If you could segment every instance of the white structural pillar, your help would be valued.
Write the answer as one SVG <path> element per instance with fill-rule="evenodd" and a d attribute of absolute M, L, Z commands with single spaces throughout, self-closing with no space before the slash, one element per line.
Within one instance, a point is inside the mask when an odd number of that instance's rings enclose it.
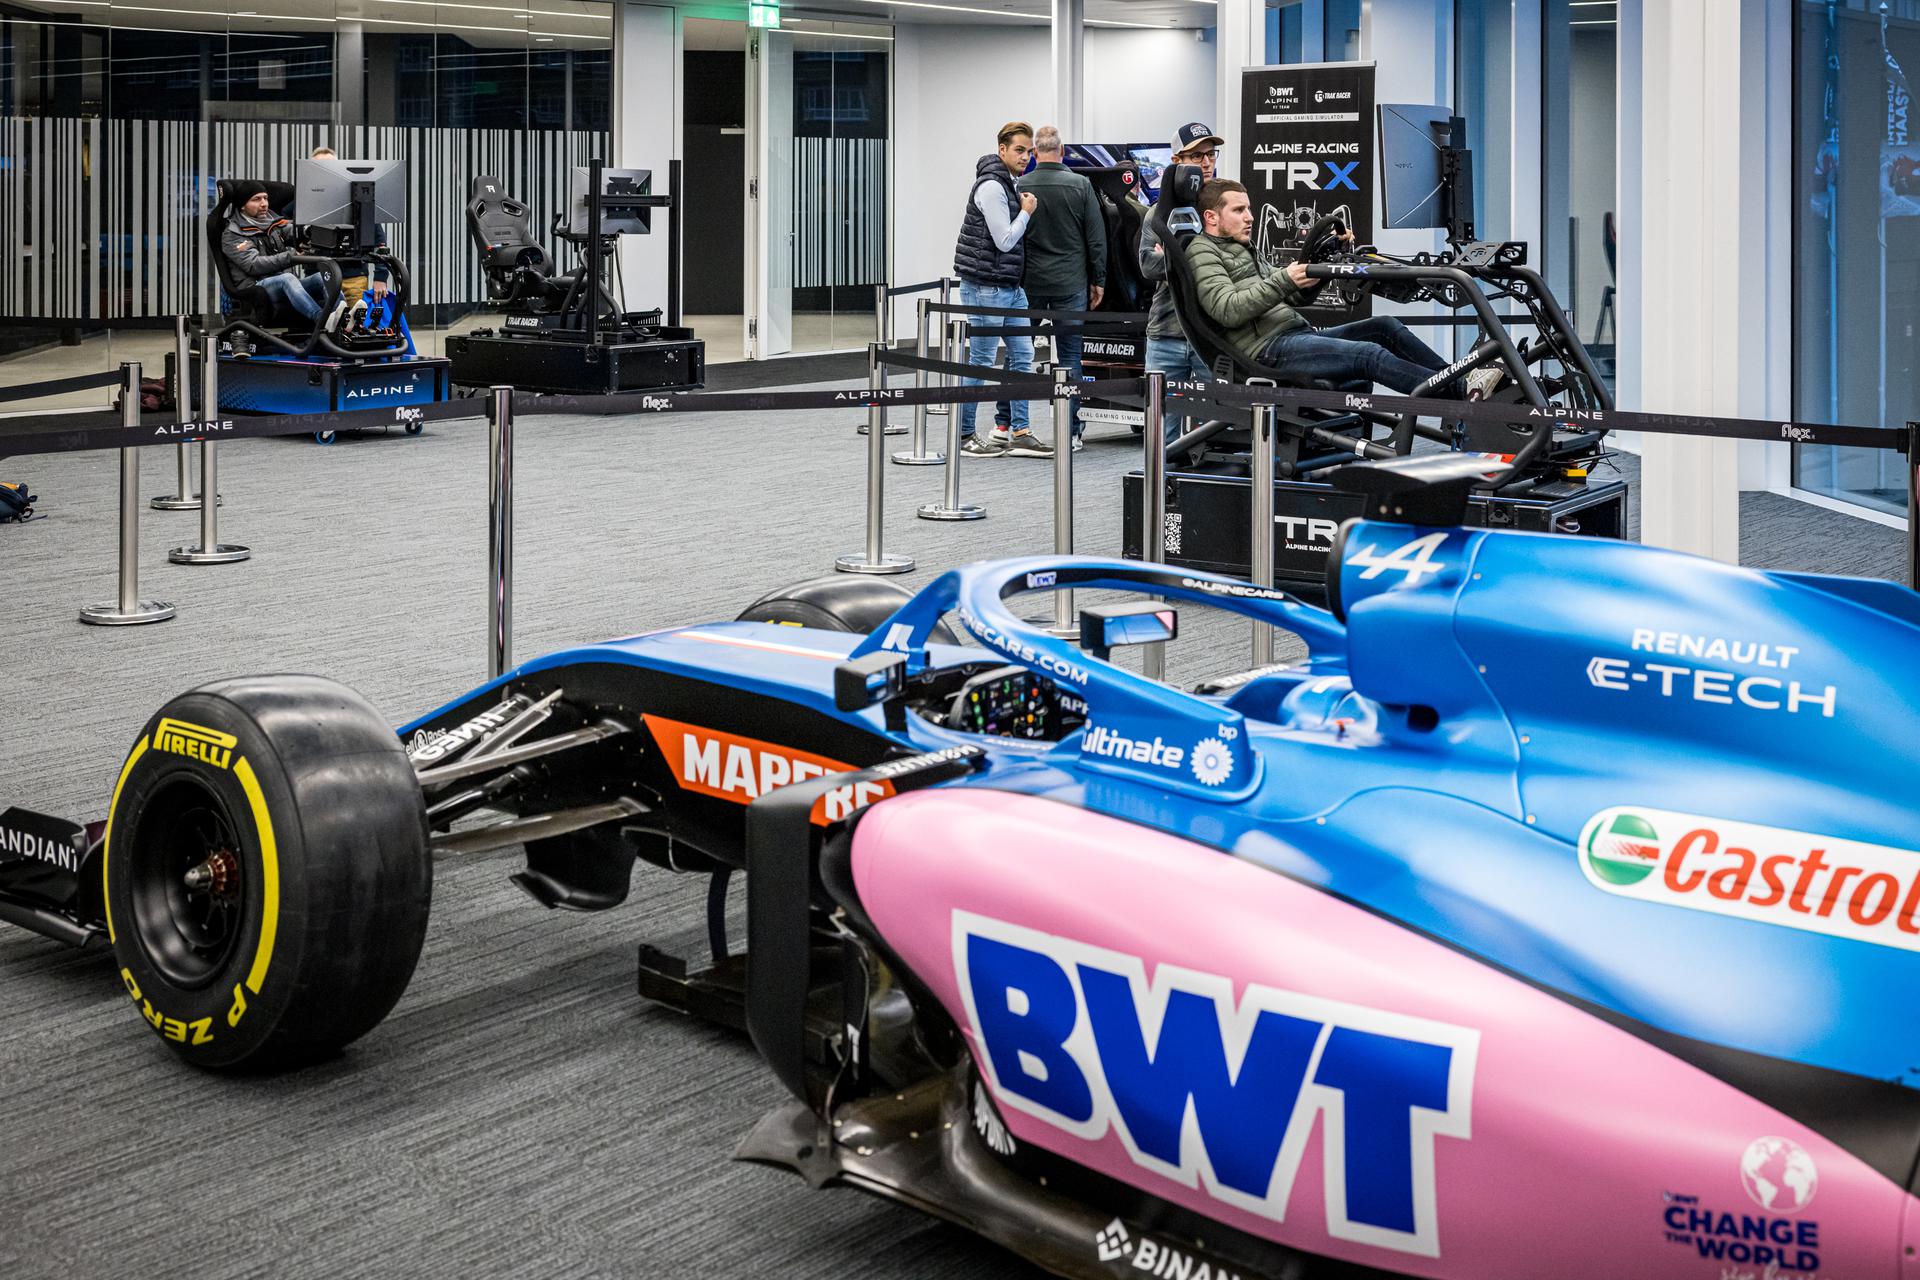
<path fill-rule="evenodd" d="M 1216 14 L 1217 75 L 1215 119 L 1206 122 L 1228 140 L 1220 152 L 1217 173 L 1220 177 L 1239 178 L 1239 151 L 1245 137 L 1242 122 L 1242 74 L 1246 67 L 1265 65 L 1265 0 L 1218 0 Z"/>
<path fill-rule="evenodd" d="M 670 161 L 679 155 L 681 102 L 680 45 L 675 11 L 671 7 L 620 2 L 613 4 L 612 138 L 607 165 L 652 170 L 656 192 L 665 190 Z M 666 305 L 668 236 L 660 233 L 664 224 L 655 221 L 656 235 L 620 237 L 615 245 L 628 307 L 636 310 Z"/>
<path fill-rule="evenodd" d="M 1051 61 L 1054 95 L 1052 120 L 1066 142 L 1085 141 L 1084 43 L 1085 21 L 1085 0 L 1052 0 Z"/>
<path fill-rule="evenodd" d="M 1622 137 L 1621 171 L 1638 164 L 1638 201 L 1623 206 L 1620 290 L 1639 304 L 1619 314 L 1637 319 L 1639 334 L 1621 333 L 1638 351 L 1637 402 L 1623 402 L 1622 408 L 1688 414 L 1763 417 L 1774 415 L 1770 307 L 1778 301 L 1775 257 L 1779 249 L 1778 178 L 1768 172 L 1779 139 L 1769 140 L 1769 0 L 1676 0 L 1642 6 L 1622 31 L 1623 82 L 1636 72 L 1641 91 L 1637 137 Z M 1739 556 L 1739 444 L 1731 440 L 1652 434 L 1643 437 L 1642 541 L 1737 563 Z"/>

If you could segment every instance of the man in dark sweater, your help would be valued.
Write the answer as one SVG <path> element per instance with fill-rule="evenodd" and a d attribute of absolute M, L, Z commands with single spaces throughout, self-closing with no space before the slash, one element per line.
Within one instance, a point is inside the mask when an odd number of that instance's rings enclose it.
<path fill-rule="evenodd" d="M 1036 167 L 1017 182 L 1019 190 L 1039 198 L 1025 236 L 1024 288 L 1030 308 L 1077 311 L 1098 307 L 1104 294 L 1107 246 L 1103 215 L 1090 181 L 1064 166 L 1062 139 L 1056 126 L 1043 125 L 1034 136 Z M 1054 341 L 1056 362 L 1068 368 L 1076 384 L 1081 378 L 1082 331 L 1078 324 L 1057 325 Z M 1077 400 L 1070 402 L 1073 447 L 1080 448 L 1081 427 Z"/>
<path fill-rule="evenodd" d="M 963 305 L 1025 309 L 1028 300 L 1022 284 L 1025 261 L 1025 236 L 1038 200 L 1033 194 L 1018 193 L 1013 178 L 1024 170 L 1032 153 L 1032 126 L 1024 122 L 1008 122 L 998 132 L 998 152 L 978 159 L 955 250 L 955 274 L 961 282 L 960 300 Z M 958 405 L 963 452 L 975 456 L 996 456 L 1004 452 L 1022 456 L 1050 457 L 1053 451 L 1028 429 L 1028 401 L 1013 401 L 1008 443 L 999 446 L 974 431 L 976 403 Z M 1009 371 L 1031 372 L 1033 351 L 1031 337 L 1013 335 L 1006 338 Z M 984 335 L 969 340 L 968 364 L 991 368 L 1000 339 Z M 978 327 L 1009 327 L 1021 323 L 1014 319 L 970 314 L 968 324 Z M 962 385 L 980 385 L 979 379 L 966 379 Z"/>

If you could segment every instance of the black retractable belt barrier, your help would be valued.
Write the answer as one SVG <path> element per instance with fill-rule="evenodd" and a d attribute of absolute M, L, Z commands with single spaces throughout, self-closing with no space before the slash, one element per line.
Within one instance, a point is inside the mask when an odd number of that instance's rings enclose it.
<path fill-rule="evenodd" d="M 949 284 L 948 280 L 943 278 L 911 285 L 886 287 L 886 296 L 893 297 L 901 296 L 940 289 Z"/>
<path fill-rule="evenodd" d="M 0 404 L 118 385 L 123 376 L 117 371 L 104 371 L 98 373 L 12 386 L 0 387 Z"/>
<path fill-rule="evenodd" d="M 931 311 L 953 315 L 1076 321 L 1115 325 L 1145 324 L 1150 314 L 1142 312 L 1069 311 L 1053 309 L 1013 308 L 961 303 L 930 304 Z"/>
<path fill-rule="evenodd" d="M 973 365 L 962 361 L 943 361 L 896 352 L 884 352 L 881 358 L 884 365 L 909 370 L 918 370 L 977 380 L 991 385 L 1014 386 L 1029 384 L 1037 387 L 1050 388 L 1053 382 L 1047 374 L 1011 371 L 994 366 Z M 977 334 L 982 331 L 967 326 L 969 334 Z"/>

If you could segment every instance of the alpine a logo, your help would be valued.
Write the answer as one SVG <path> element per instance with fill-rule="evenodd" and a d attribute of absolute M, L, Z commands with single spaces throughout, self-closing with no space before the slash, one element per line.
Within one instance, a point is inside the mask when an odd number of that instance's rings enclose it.
<path fill-rule="evenodd" d="M 1432 1258 L 1442 1255 L 1437 1186 L 1445 1147 L 1471 1138 L 1471 1107 L 1479 1031 L 1159 963 L 1150 976 L 1142 958 L 958 910 L 952 915 L 953 962 L 979 1065 L 998 1104 L 1088 1143 L 1116 1135 L 1131 1161 L 1148 1174 L 1272 1222 L 1283 1222 L 1317 1132 L 1326 1230 L 1334 1238 Z M 1111 1225 L 1103 1233 L 1110 1254 L 1133 1241 Z M 1166 1276 L 1175 1263 L 1142 1265 L 1135 1247 L 1135 1266 Z"/>
<path fill-rule="evenodd" d="M 1920 952 L 1920 853 L 1840 838 L 1653 809 L 1616 807 L 1601 811 L 1587 822 L 1576 847 L 1581 868 L 1591 885 L 1615 895 L 1901 949 Z"/>

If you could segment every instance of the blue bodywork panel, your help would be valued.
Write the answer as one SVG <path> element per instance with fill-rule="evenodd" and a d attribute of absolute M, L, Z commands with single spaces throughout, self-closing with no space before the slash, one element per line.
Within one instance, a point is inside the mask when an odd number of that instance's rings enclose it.
<path fill-rule="evenodd" d="M 941 575 L 868 637 L 757 623 L 724 623 L 646 634 L 548 655 L 494 683 L 577 664 L 633 664 L 800 705 L 924 751 L 969 741 L 991 746 L 987 768 L 955 784 L 1020 791 L 1162 829 L 1316 885 L 1536 983 L 1679 1036 L 1920 1088 L 1919 949 L 1901 923 L 1920 876 L 1914 716 L 1920 705 L 1920 598 L 1888 584 L 1760 572 L 1606 540 L 1353 522 L 1344 533 L 1334 613 L 1232 579 L 1124 561 L 1050 557 L 976 564 Z M 1187 694 L 1095 657 L 1016 618 L 1005 598 L 1058 587 L 1128 590 L 1227 609 L 1299 634 L 1310 649 L 1306 662 L 1257 674 L 1223 696 Z M 1086 705 L 1087 725 L 1057 743 L 974 737 L 914 716 L 889 733 L 881 710 L 836 711 L 832 676 L 842 660 L 898 652 L 912 672 L 995 655 L 1044 675 Z M 1783 900 L 1763 909 L 1758 875 L 1694 877 L 1691 899 L 1632 896 L 1679 873 L 1676 819 L 1752 841 L 1766 829 L 1821 845 L 1773 860 L 1806 893 L 1819 858 L 1871 846 L 1857 875 L 1788 917 Z M 950 611 L 981 648 L 929 644 L 933 628 Z M 408 726 L 406 733 L 491 690 L 487 685 Z M 1624 870 L 1604 860 L 1640 842 Z"/>

